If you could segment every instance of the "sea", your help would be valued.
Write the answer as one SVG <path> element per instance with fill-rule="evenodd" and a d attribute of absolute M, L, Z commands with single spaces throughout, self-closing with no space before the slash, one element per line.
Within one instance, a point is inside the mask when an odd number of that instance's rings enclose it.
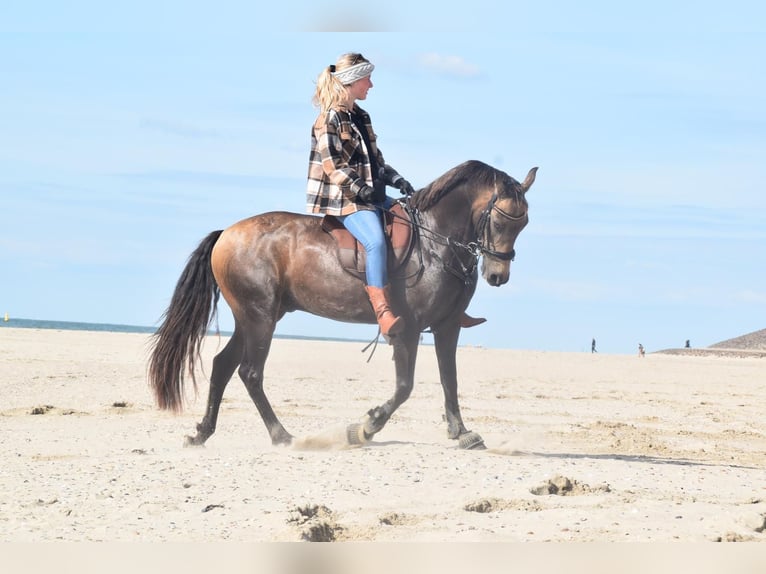
<path fill-rule="evenodd" d="M 0 315 L 0 329 L 5 327 L 16 328 L 63 330 L 132 333 L 143 333 L 154 334 L 158 327 L 103 323 L 75 322 L 17 318 L 9 317 L 7 321 Z M 370 342 L 358 339 L 327 337 L 318 337 L 295 335 L 285 335 L 275 334 L 274 339 L 284 339 L 341 342 Z M 220 330 L 220 335 L 229 337 L 233 332 Z M 210 330 L 209 334 L 219 334 L 214 330 Z"/>
<path fill-rule="evenodd" d="M 74 322 L 15 318 L 9 318 L 7 322 L 0 318 L 0 328 L 4 327 L 21 328 L 63 330 L 112 332 L 133 333 L 154 333 L 157 327 L 150 327 L 127 325 L 100 323 Z"/>

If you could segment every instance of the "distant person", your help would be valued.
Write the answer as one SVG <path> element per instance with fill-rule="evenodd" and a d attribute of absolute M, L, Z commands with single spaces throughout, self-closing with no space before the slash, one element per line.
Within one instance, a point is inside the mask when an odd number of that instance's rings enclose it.
<path fill-rule="evenodd" d="M 645 355 L 645 351 L 643 345 L 640 343 L 639 342 L 638 349 L 638 353 L 639 357 L 644 357 Z"/>
<path fill-rule="evenodd" d="M 685 342 L 685 348 L 691 348 L 690 345 L 690 340 L 687 339 Z"/>
<path fill-rule="evenodd" d="M 596 341 L 594 337 L 592 340 L 591 349 L 591 353 L 595 353 L 597 352 L 596 347 Z"/>

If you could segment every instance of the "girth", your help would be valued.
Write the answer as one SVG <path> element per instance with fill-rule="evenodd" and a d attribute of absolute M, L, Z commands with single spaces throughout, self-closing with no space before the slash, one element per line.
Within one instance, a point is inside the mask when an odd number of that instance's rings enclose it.
<path fill-rule="evenodd" d="M 384 228 L 388 246 L 388 270 L 390 275 L 395 275 L 405 267 L 410 257 L 414 243 L 413 230 L 410 215 L 398 201 L 389 210 L 383 212 Z M 351 234 L 335 216 L 325 215 L 322 219 L 321 226 L 324 231 L 332 235 L 338 248 L 338 255 L 341 265 L 345 271 L 363 280 L 367 277 L 365 271 L 366 253 L 364 247 Z"/>

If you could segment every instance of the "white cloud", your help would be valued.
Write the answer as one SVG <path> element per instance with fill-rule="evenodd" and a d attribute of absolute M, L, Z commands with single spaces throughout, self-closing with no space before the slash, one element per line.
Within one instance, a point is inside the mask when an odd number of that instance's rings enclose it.
<path fill-rule="evenodd" d="M 462 77 L 476 77 L 480 75 L 480 71 L 478 67 L 459 56 L 445 55 L 432 52 L 421 54 L 418 58 L 418 62 L 422 67 L 444 74 Z"/>

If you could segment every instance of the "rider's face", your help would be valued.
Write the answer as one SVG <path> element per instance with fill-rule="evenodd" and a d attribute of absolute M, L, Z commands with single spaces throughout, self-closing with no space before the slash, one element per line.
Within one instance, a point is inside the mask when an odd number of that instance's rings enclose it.
<path fill-rule="evenodd" d="M 371 76 L 367 76 L 354 82 L 347 87 L 350 97 L 356 100 L 366 100 L 368 90 L 374 86 L 371 80 Z"/>

